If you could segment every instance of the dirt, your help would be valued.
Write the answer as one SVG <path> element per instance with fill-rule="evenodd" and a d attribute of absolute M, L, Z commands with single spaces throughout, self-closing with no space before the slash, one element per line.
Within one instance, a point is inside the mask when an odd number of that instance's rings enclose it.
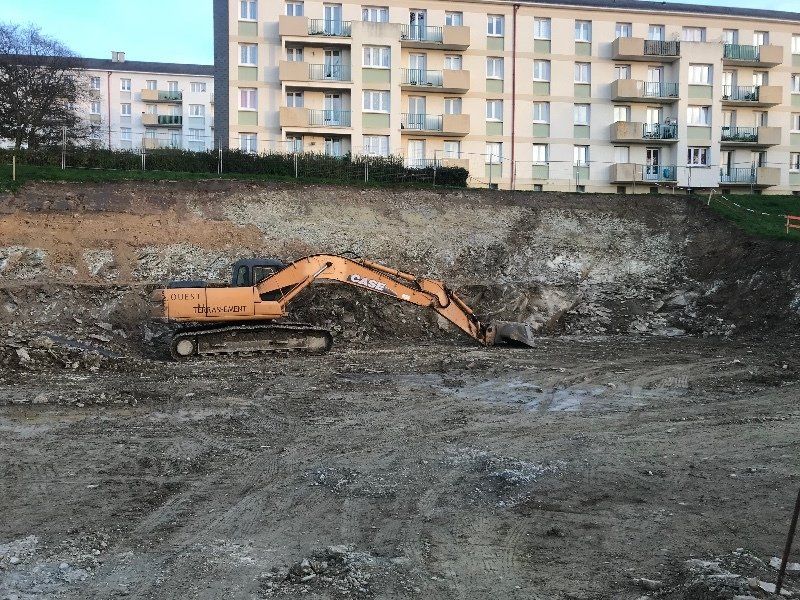
<path fill-rule="evenodd" d="M 800 479 L 798 383 L 798 258 L 793 246 L 745 237 L 694 200 L 665 196 L 641 198 L 442 191 L 392 191 L 207 182 L 105 186 L 39 184 L 0 199 L 0 515 L 0 598 L 195 598 L 690 599 L 777 598 L 770 590 Z M 426 314 L 349 287 L 317 286 L 302 298 L 291 315 L 333 328 L 336 345 L 326 356 L 269 355 L 222 360 L 167 361 L 160 350 L 165 330 L 147 319 L 147 292 L 169 278 L 224 279 L 230 262 L 245 255 L 289 259 L 319 251 L 352 251 L 451 283 L 484 317 L 529 320 L 541 333 L 534 349 L 480 348 Z M 787 586 L 800 592 L 800 573 L 790 572 Z"/>

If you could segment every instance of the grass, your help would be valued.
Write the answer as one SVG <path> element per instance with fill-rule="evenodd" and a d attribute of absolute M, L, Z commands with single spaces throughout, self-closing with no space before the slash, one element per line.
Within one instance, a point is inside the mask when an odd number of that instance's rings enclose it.
<path fill-rule="evenodd" d="M 719 194 L 714 194 L 711 201 L 710 207 L 738 227 L 748 233 L 767 238 L 800 241 L 800 230 L 790 230 L 786 234 L 786 214 L 800 216 L 800 197 L 795 196 L 763 195 L 727 195 L 724 200 Z M 707 203 L 708 196 L 699 195 L 697 198 Z"/>

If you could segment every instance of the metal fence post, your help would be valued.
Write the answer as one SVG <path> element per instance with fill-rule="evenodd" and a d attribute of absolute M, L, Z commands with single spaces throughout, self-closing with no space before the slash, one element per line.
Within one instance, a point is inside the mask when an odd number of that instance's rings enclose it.
<path fill-rule="evenodd" d="M 364 180 L 366 184 L 369 180 L 369 164 L 368 159 L 365 159 L 364 166 L 365 167 L 364 172 Z"/>
<path fill-rule="evenodd" d="M 223 170 L 223 153 L 221 145 L 220 145 L 218 149 L 218 175 L 221 175 Z"/>
<path fill-rule="evenodd" d="M 63 127 L 62 148 L 62 152 L 61 169 L 65 171 L 66 163 L 66 150 L 67 130 L 67 126 Z"/>
<path fill-rule="evenodd" d="M 433 173 L 433 187 L 437 186 L 436 185 L 436 179 L 438 166 L 437 151 L 438 150 L 434 150 L 434 154 Z"/>
<path fill-rule="evenodd" d="M 294 166 L 295 178 L 298 179 L 299 170 L 298 169 L 298 155 L 296 151 L 293 155 Z"/>
<path fill-rule="evenodd" d="M 143 142 L 141 149 L 141 153 L 142 171 L 146 171 L 146 152 L 144 143 L 144 139 Z"/>
<path fill-rule="evenodd" d="M 12 181 L 16 181 L 16 155 L 12 156 Z M 787 231 L 788 233 L 788 228 Z"/>

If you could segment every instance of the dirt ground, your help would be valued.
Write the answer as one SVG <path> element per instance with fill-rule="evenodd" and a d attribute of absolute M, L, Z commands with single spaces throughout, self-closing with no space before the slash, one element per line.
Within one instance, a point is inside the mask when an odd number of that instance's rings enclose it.
<path fill-rule="evenodd" d="M 212 188 L 141 185 L 118 189 L 35 186 L 0 201 L 0 599 L 221 598 L 395 599 L 724 600 L 774 597 L 770 592 L 800 480 L 798 260 L 787 245 L 745 238 L 690 201 L 674 198 L 606 199 L 534 198 L 461 192 L 397 194 L 378 199 L 342 189 Z M 335 348 L 325 356 L 279 355 L 171 362 L 158 350 L 163 332 L 146 319 L 146 293 L 166 277 L 222 277 L 229 259 L 254 253 L 289 259 L 308 251 L 345 250 L 363 238 L 363 223 L 373 227 L 362 248 L 375 258 L 448 278 L 484 316 L 529 320 L 542 335 L 534 349 L 482 348 L 416 310 L 345 288 L 324 286 L 305 296 L 295 315 L 334 329 Z M 321 209 L 349 193 L 339 214 Z M 800 592 L 800 571 L 790 571 L 788 588 Z M 359 235 L 346 222 L 359 218 Z M 791 560 L 800 563 L 800 541 Z"/>

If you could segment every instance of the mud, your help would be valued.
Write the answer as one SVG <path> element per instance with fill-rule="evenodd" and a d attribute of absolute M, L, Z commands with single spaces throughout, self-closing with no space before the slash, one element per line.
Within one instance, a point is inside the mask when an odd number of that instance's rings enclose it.
<path fill-rule="evenodd" d="M 83 186 L 41 184 L 0 200 L 0 464 L 0 598 L 372 598 L 515 599 L 768 598 L 798 485 L 800 412 L 798 408 L 797 259 L 789 246 L 745 237 L 691 200 L 674 197 L 639 198 L 487 194 L 480 192 L 387 192 L 378 199 L 357 189 L 206 184 Z M 157 351 L 164 331 L 146 319 L 146 292 L 168 278 L 220 278 L 238 256 L 298 257 L 308 252 L 354 250 L 413 271 L 446 279 L 486 317 L 531 321 L 542 333 L 535 349 L 480 348 L 425 313 L 347 287 L 319 286 L 303 297 L 293 315 L 334 329 L 335 347 L 327 356 L 280 355 L 173 363 Z M 800 576 L 793 571 L 787 586 L 800 590 Z"/>

